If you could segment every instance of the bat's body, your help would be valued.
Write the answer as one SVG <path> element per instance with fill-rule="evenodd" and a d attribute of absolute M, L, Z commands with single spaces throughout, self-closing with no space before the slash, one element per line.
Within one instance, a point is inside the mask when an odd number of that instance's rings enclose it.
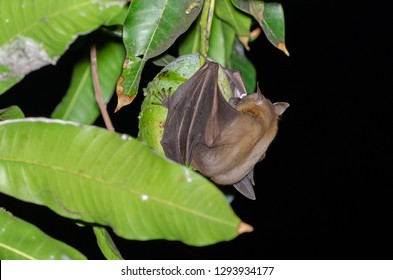
<path fill-rule="evenodd" d="M 182 164 L 191 165 L 200 172 L 222 186 L 233 184 L 242 194 L 251 199 L 255 199 L 253 173 L 253 169 L 256 163 L 264 158 L 267 149 L 277 132 L 279 117 L 289 105 L 282 102 L 273 104 L 261 94 L 259 87 L 257 93 L 247 95 L 240 73 L 223 68 L 230 82 L 234 97 L 228 103 L 224 98 L 218 83 L 218 72 L 220 67 L 217 63 L 206 61 L 205 65 L 175 91 L 172 96 L 163 100 L 163 105 L 168 108 L 168 116 L 165 124 L 163 137 L 161 142 L 167 157 Z"/>

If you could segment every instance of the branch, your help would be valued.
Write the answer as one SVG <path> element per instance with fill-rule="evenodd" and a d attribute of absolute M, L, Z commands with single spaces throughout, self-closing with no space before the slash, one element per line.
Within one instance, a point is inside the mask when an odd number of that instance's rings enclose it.
<path fill-rule="evenodd" d="M 107 108 L 102 96 L 102 93 L 99 81 L 97 66 L 96 44 L 92 43 L 91 45 L 90 52 L 90 59 L 92 75 L 93 85 L 95 93 L 95 98 L 97 102 L 106 127 L 109 131 L 115 131 L 108 113 Z"/>

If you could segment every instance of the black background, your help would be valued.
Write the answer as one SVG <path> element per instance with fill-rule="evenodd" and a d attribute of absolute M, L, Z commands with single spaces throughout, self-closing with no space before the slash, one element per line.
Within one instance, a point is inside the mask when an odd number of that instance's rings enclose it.
<path fill-rule="evenodd" d="M 291 56 L 287 57 L 268 43 L 263 36 L 251 44 L 251 50 L 248 54 L 258 71 L 258 80 L 264 94 L 273 101 L 285 101 L 292 104 L 283 115 L 277 137 L 269 149 L 266 159 L 257 165 L 255 171 L 257 200 L 253 202 L 237 195 L 233 205 L 235 212 L 246 222 L 253 225 L 255 229 L 253 233 L 243 235 L 232 241 L 205 247 L 190 247 L 178 242 L 158 241 L 139 242 L 114 238 L 124 257 L 128 259 L 392 259 L 393 243 L 391 226 L 392 220 L 392 131 L 391 98 L 392 92 L 392 65 L 391 36 L 388 8 L 378 3 L 346 5 L 339 1 L 298 1 L 282 1 L 286 19 L 286 43 Z M 61 99 L 68 85 L 73 65 L 80 55 L 77 51 L 69 51 L 55 66 L 48 66 L 31 74 L 7 93 L 0 97 L 0 108 L 14 104 L 19 105 L 27 116 L 48 116 Z M 103 258 L 96 245 L 94 236 L 90 229 L 76 226 L 73 221 L 60 217 L 43 207 L 25 203 L 21 204 L 9 197 L 0 194 L 1 204 L 18 216 L 34 223 L 54 237 L 69 243 L 92 259 Z M 112 116 L 117 131 L 137 136 L 137 117 L 141 98 L 140 94 L 136 102 Z M 142 87 L 159 69 L 153 66 L 147 66 Z M 109 111 L 113 111 L 116 102 L 114 98 L 109 104 Z M 98 119 L 97 124 L 102 126 L 102 121 Z"/>

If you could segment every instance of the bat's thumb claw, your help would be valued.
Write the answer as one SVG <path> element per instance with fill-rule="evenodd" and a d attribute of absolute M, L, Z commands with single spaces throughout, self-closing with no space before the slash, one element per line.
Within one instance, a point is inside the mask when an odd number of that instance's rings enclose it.
<path fill-rule="evenodd" d="M 241 221 L 238 227 L 237 232 L 239 235 L 245 233 L 252 232 L 254 230 L 252 226 L 242 221 Z"/>

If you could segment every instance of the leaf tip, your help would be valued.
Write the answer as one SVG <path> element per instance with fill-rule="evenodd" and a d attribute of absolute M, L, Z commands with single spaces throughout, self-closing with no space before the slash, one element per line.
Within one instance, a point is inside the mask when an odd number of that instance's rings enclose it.
<path fill-rule="evenodd" d="M 250 37 L 248 36 L 238 36 L 238 39 L 242 44 L 247 51 L 251 50 L 250 49 L 249 45 L 248 44 L 248 43 L 250 39 Z"/>
<path fill-rule="evenodd" d="M 286 47 L 285 43 L 278 43 L 277 48 L 284 52 L 287 56 L 291 56 L 290 55 Z"/>
<path fill-rule="evenodd" d="M 124 87 L 122 84 L 124 80 L 124 76 L 120 76 L 117 82 L 116 89 L 116 93 L 118 97 L 118 102 L 116 107 L 115 112 L 119 111 L 122 107 L 127 105 L 131 103 L 134 99 L 136 95 L 128 95 L 124 94 Z"/>
<path fill-rule="evenodd" d="M 252 232 L 255 229 L 252 226 L 242 221 L 241 221 L 238 227 L 237 232 L 240 236 L 240 234 Z"/>
<path fill-rule="evenodd" d="M 115 113 L 120 110 L 123 106 L 129 105 L 133 101 L 136 96 L 136 95 L 129 96 L 124 94 L 118 94 L 118 101 L 117 105 L 115 109 Z"/>

